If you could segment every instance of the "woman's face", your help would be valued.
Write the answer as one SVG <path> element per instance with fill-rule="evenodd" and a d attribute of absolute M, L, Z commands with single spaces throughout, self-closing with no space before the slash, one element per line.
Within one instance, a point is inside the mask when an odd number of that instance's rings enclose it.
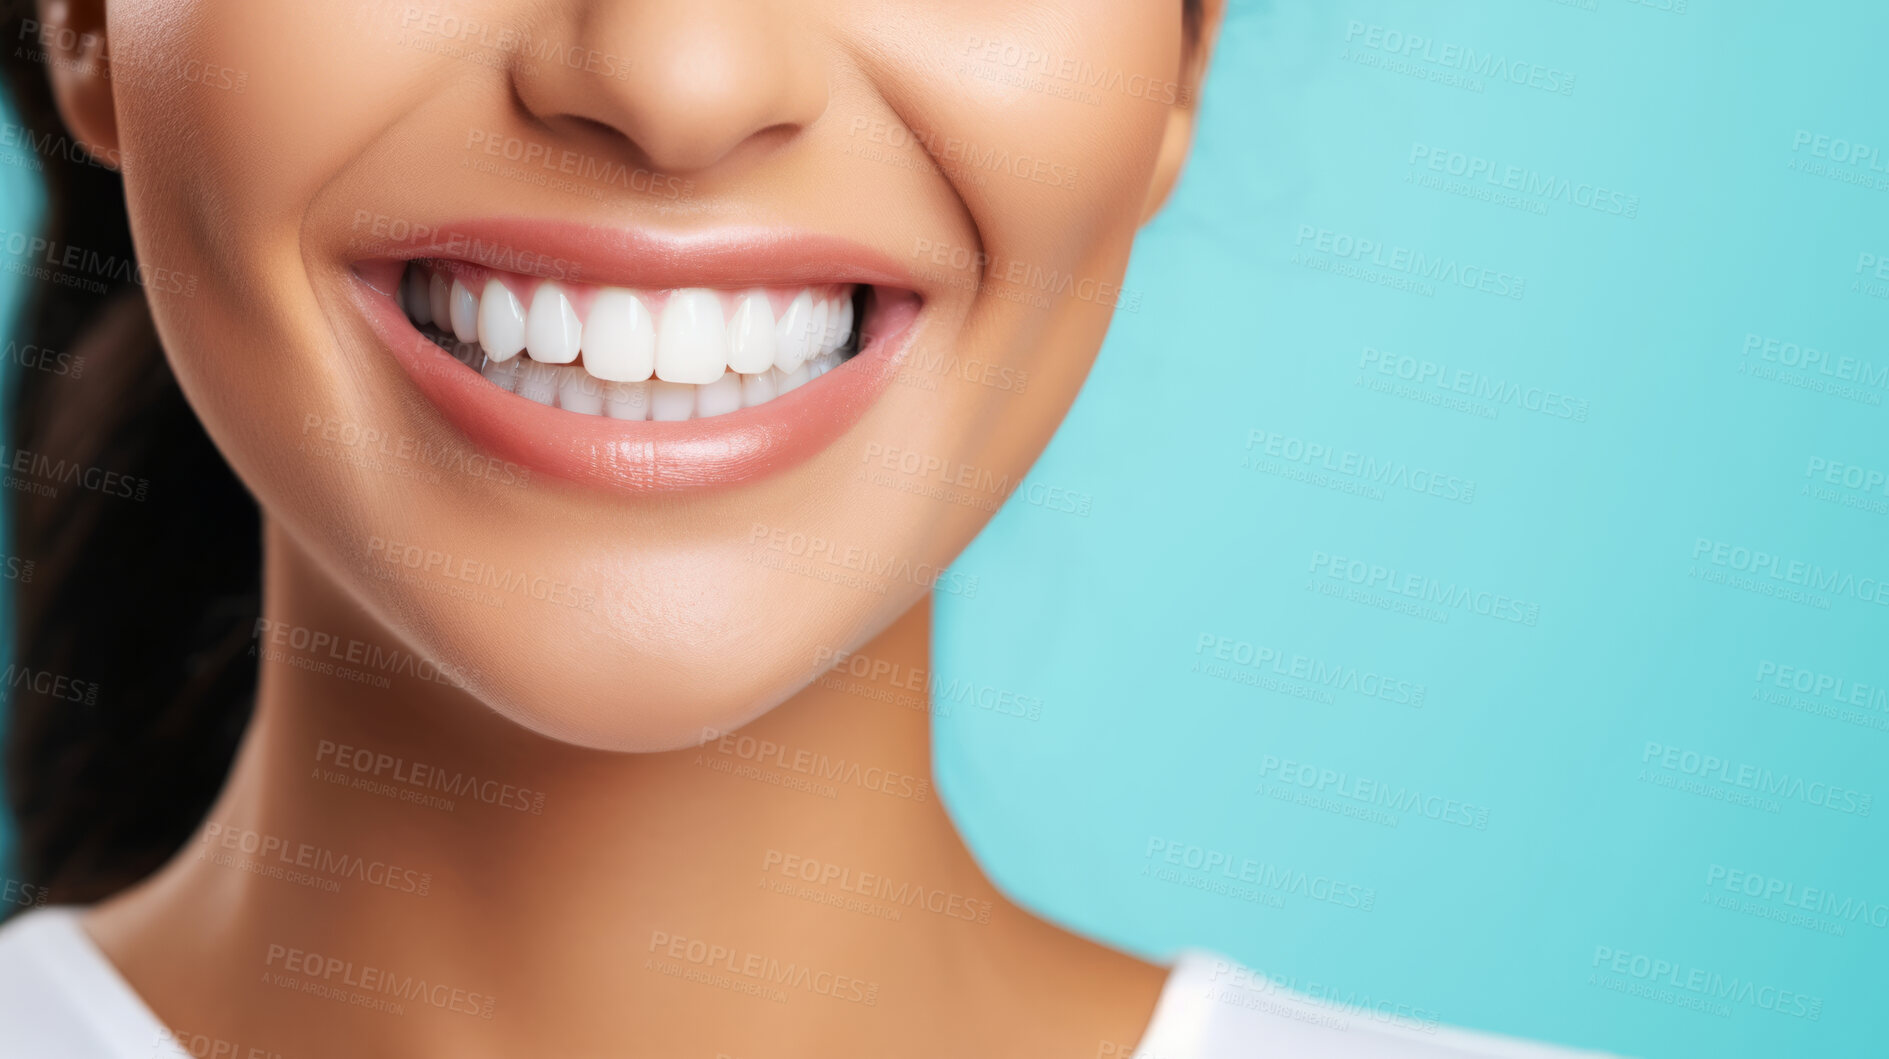
<path fill-rule="evenodd" d="M 671 749 L 739 724 L 794 694 L 840 652 L 856 649 L 929 591 L 970 591 L 945 569 L 1024 474 L 1072 402 L 1123 292 L 1119 287 L 1134 231 L 1174 177 L 1194 100 L 1185 69 L 1181 4 L 1111 0 L 483 0 L 323 3 L 283 0 L 112 0 L 107 23 L 111 100 L 134 229 L 160 333 L 189 401 L 269 516 L 399 643 L 440 663 L 490 707 L 548 736 L 602 749 Z"/>

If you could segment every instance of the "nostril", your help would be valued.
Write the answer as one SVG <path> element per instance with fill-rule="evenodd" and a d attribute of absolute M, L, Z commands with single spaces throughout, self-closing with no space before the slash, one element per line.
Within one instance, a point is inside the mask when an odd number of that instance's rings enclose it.
<path fill-rule="evenodd" d="M 652 134 L 639 141 L 608 122 L 581 115 L 566 114 L 540 119 L 542 126 L 579 152 L 615 163 L 619 162 L 655 175 L 686 175 L 748 157 L 759 157 L 786 145 L 798 135 L 802 126 L 792 123 L 778 123 L 755 132 L 731 146 L 700 150 L 701 145 L 682 141 L 656 141 Z M 554 161 L 559 151 L 554 147 L 550 153 Z"/>
<path fill-rule="evenodd" d="M 583 17 L 543 30 L 615 59 L 613 76 L 579 63 L 563 62 L 514 66 L 509 77 L 524 114 L 544 127 L 596 144 L 608 143 L 620 158 L 622 140 L 631 144 L 638 162 L 657 174 L 695 174 L 734 156 L 750 161 L 759 146 L 778 148 L 821 117 L 827 108 L 831 74 L 821 49 L 800 38 L 809 28 L 790 11 L 745 0 L 690 0 L 687 4 L 621 3 L 541 6 L 552 21 L 578 7 Z M 608 140 L 595 137 L 600 130 L 612 134 Z"/>
<path fill-rule="evenodd" d="M 769 150 L 783 146 L 799 134 L 803 127 L 792 123 L 779 123 L 762 129 L 751 135 L 737 150 L 750 149 L 765 149 Z"/>
<path fill-rule="evenodd" d="M 540 123 L 553 134 L 566 138 L 565 146 L 578 146 L 582 151 L 610 157 L 614 160 L 626 160 L 629 164 L 654 169 L 653 162 L 642 144 L 626 136 L 623 131 L 608 122 L 580 114 L 562 114 L 540 118 Z"/>
<path fill-rule="evenodd" d="M 567 120 L 579 131 L 599 136 L 612 137 L 620 136 L 617 130 L 606 122 L 579 115 L 572 115 Z"/>

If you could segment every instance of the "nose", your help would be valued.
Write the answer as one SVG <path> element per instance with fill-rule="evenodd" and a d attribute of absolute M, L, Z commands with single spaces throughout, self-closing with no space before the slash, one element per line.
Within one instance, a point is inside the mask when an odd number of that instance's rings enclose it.
<path fill-rule="evenodd" d="M 789 141 L 823 114 L 828 102 L 827 71 L 803 29 L 785 17 L 779 4 L 744 0 L 583 0 L 566 6 L 572 21 L 556 29 L 540 28 L 556 39 L 536 41 L 513 78 L 518 97 L 532 114 L 551 128 L 604 127 L 628 140 L 652 170 L 669 173 L 699 172 L 742 152 L 759 152 Z"/>

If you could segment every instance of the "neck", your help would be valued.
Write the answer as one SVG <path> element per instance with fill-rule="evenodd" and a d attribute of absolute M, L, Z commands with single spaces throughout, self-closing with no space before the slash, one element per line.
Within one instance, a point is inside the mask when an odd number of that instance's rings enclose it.
<path fill-rule="evenodd" d="M 92 912 L 87 927 L 170 1028 L 233 1043 L 237 1055 L 387 1053 L 422 1056 L 658 1054 L 782 1058 L 806 1055 L 961 1053 L 1081 1057 L 1128 1052 L 1145 1026 L 1163 978 L 1159 969 L 1059 931 L 1005 900 L 965 849 L 931 785 L 928 702 L 929 601 L 919 603 L 860 652 L 876 661 L 877 680 L 832 673 L 738 732 L 712 735 L 700 748 L 657 754 L 603 754 L 543 739 L 494 714 L 398 647 L 390 631 L 341 595 L 283 532 L 267 533 L 266 616 L 256 641 L 261 674 L 256 709 L 228 784 L 196 837 L 156 876 Z M 605 708 L 636 709 L 633 685 Z"/>

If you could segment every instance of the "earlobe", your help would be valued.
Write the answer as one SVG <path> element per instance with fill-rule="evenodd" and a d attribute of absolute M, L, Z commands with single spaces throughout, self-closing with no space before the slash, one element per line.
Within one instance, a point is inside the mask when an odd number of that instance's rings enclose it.
<path fill-rule="evenodd" d="M 28 26 L 43 57 L 60 117 L 76 142 L 102 164 L 115 169 L 119 167 L 120 156 L 105 19 L 105 0 L 40 0 L 38 26 Z"/>
<path fill-rule="evenodd" d="M 1144 225 L 1159 212 L 1174 188 L 1190 152 L 1197 121 L 1201 90 L 1225 9 L 1225 0 L 1202 0 L 1198 24 L 1185 42 L 1180 68 L 1178 100 L 1170 111 L 1139 223 Z"/>

